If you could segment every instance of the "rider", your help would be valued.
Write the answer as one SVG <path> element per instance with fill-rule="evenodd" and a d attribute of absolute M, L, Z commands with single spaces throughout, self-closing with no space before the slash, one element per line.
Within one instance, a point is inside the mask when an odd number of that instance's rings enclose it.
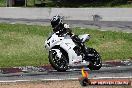
<path fill-rule="evenodd" d="M 74 42 L 78 44 L 81 48 L 81 49 L 85 55 L 86 57 L 87 55 L 86 50 L 84 44 L 83 44 L 78 36 L 73 34 L 71 30 L 70 29 L 68 24 L 62 22 L 62 17 L 58 15 L 54 16 L 51 18 L 51 23 L 53 30 L 53 32 L 58 34 L 59 35 L 66 34 L 70 35 L 70 36 L 73 41 Z"/>

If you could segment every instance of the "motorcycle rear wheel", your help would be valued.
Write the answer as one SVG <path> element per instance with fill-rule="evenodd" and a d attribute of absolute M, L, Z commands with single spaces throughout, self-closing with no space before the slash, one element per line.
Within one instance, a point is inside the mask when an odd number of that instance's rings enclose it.
<path fill-rule="evenodd" d="M 64 54 L 62 52 L 61 58 L 57 57 L 57 54 L 55 50 L 51 50 L 49 53 L 49 61 L 53 68 L 58 71 L 61 72 L 65 72 L 68 68 L 68 60 Z"/>
<path fill-rule="evenodd" d="M 90 65 L 89 63 L 88 67 L 91 71 L 92 70 L 99 70 L 102 66 L 102 59 L 100 55 L 96 50 L 92 48 L 88 48 L 88 53 L 89 51 L 88 57 L 90 61 Z M 90 57 L 90 55 L 91 55 L 91 56 Z"/>

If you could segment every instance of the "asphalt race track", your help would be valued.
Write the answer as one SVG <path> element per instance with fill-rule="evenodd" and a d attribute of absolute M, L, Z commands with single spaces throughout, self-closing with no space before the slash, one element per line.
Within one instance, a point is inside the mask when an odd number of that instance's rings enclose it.
<path fill-rule="evenodd" d="M 103 31 L 110 30 L 114 31 L 118 31 L 129 32 L 127 33 L 132 32 L 132 22 L 130 21 L 125 21 L 127 22 L 121 21 L 89 21 L 73 20 L 67 20 L 63 22 L 66 22 L 64 23 L 70 24 L 70 27 L 81 27 L 82 29 L 85 28 L 93 28 L 98 29 Z M 20 19 L 4 18 L 0 18 L 0 22 L 10 23 L 13 24 L 17 23 L 24 24 L 33 25 L 31 24 L 42 25 L 50 25 L 50 20 L 48 19 L 43 20 L 45 19 Z"/>
<path fill-rule="evenodd" d="M 0 69 L 0 82 L 8 82 L 25 81 L 30 81 L 47 80 L 75 80 L 81 77 L 81 68 L 74 68 L 67 70 L 69 71 L 63 72 L 57 72 L 57 71 L 50 68 L 46 69 L 45 67 L 34 67 L 30 66 L 32 67 L 23 67 L 13 68 L 11 71 L 10 68 Z M 84 69 L 87 71 L 88 71 L 90 80 L 91 79 L 100 79 L 119 78 L 131 78 L 132 80 L 132 61 L 130 60 L 126 61 L 112 62 L 107 62 L 103 63 L 103 67 L 100 70 L 96 71 L 91 71 L 87 68 Z M 74 27 L 81 27 L 82 29 L 85 28 L 89 27 L 92 28 L 97 28 L 97 29 L 105 31 L 106 30 L 120 31 L 127 32 L 132 32 L 132 22 L 102 22 L 84 21 L 64 21 Z M 42 20 L 38 19 L 34 20 L 26 19 L 14 19 L 8 18 L 10 19 L 0 18 L 0 22 L 10 23 L 13 24 L 17 23 L 24 24 L 29 24 L 45 25 L 49 25 L 49 20 Z M 16 69 L 20 71 L 13 72 L 14 69 Z M 41 72 L 40 70 L 41 68 Z"/>
<path fill-rule="evenodd" d="M 6 82 L 10 81 L 8 82 L 19 81 L 35 81 L 42 80 L 40 81 L 47 80 L 75 80 L 79 78 L 80 76 L 81 78 L 81 70 L 76 70 L 78 71 L 72 70 L 71 71 L 63 72 L 52 71 L 46 72 L 34 72 L 33 74 L 33 72 L 30 74 L 31 73 L 27 74 L 17 73 L 17 75 L 13 73 L 11 74 L 12 73 L 4 75 L 0 74 L 0 82 L 4 81 Z M 123 66 L 121 67 L 103 67 L 99 70 L 97 71 L 93 71 L 87 70 L 89 74 L 89 78 L 92 79 L 106 79 L 121 78 L 132 78 L 132 66 Z"/>
<path fill-rule="evenodd" d="M 53 67 L 47 69 L 46 66 L 40 67 L 36 67 L 31 66 L 27 67 L 9 68 L 1 69 L 0 72 L 0 82 L 9 82 L 26 81 L 37 81 L 54 80 L 76 80 L 82 76 L 81 73 L 81 68 L 74 68 L 67 70 L 69 71 L 63 72 L 58 72 L 52 68 Z M 94 79 L 114 79 L 118 78 L 123 79 L 121 78 L 126 79 L 126 78 L 128 79 L 132 79 L 132 61 L 130 60 L 126 61 L 112 62 L 107 62 L 103 63 L 103 67 L 99 70 L 95 71 L 92 71 L 87 68 L 85 68 L 85 71 L 88 71 L 89 75 L 89 77 L 87 78 Z M 18 69 L 21 69 L 21 71 L 19 70 L 18 72 Z M 14 71 L 14 72 L 12 71 L 13 69 Z"/>

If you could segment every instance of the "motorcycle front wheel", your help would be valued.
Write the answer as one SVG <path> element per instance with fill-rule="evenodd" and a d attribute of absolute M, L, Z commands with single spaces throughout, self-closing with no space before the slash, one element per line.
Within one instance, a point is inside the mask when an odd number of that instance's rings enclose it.
<path fill-rule="evenodd" d="M 68 68 L 68 60 L 64 54 L 62 52 L 61 58 L 57 57 L 57 52 L 55 50 L 51 50 L 49 53 L 49 61 L 53 68 L 58 71 L 61 72 L 65 72 Z"/>

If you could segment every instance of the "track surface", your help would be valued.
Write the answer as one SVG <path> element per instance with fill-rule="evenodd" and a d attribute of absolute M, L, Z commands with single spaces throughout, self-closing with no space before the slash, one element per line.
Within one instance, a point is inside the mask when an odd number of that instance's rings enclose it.
<path fill-rule="evenodd" d="M 0 80 L 1 82 L 17 80 L 18 81 L 24 80 L 22 81 L 30 80 L 34 80 L 32 81 L 39 80 L 56 80 L 61 79 L 59 80 L 65 79 L 69 80 L 70 79 L 79 79 L 77 78 L 81 77 L 81 69 L 71 69 L 66 72 L 58 72 L 54 70 L 47 70 L 40 72 L 35 71 L 31 71 L 26 73 L 21 72 L 17 73 L 6 73 L 6 74 L 1 72 L 0 75 Z M 107 64 L 103 65 L 103 66 L 100 70 L 96 71 L 90 71 L 90 70 L 86 68 L 85 70 L 87 70 L 89 74 L 89 78 L 93 79 L 103 78 L 132 78 L 132 64 L 131 62 L 126 65 L 120 64 L 119 65 Z M 84 21 L 79 21 L 75 20 L 77 21 L 64 21 L 67 23 L 73 26 L 74 27 L 81 27 L 82 29 L 87 27 L 94 28 L 101 30 L 110 30 L 117 31 L 130 32 L 128 33 L 132 32 L 132 22 L 102 22 Z M 47 25 L 49 25 L 49 20 L 42 20 L 38 19 L 34 20 L 28 19 L 16 19 L 8 18 L 10 19 L 4 18 L 0 18 L 0 22 L 10 23 L 15 24 L 13 23 L 28 24 Z"/>
<path fill-rule="evenodd" d="M 93 28 L 105 31 L 107 30 L 118 31 L 128 32 L 132 32 L 132 20 L 131 22 L 129 21 L 123 22 L 125 21 L 115 21 L 117 22 L 113 21 L 89 21 L 73 20 L 65 20 L 67 21 L 63 21 L 65 22 L 69 24 L 70 24 L 71 27 L 75 27 L 88 28 Z M 29 24 L 45 25 L 50 25 L 50 20 L 48 19 L 20 19 L 4 18 L 0 18 L 0 22 L 10 23 L 15 24 L 13 23 L 27 24 L 31 25 Z"/>
<path fill-rule="evenodd" d="M 40 66 L 39 68 L 38 66 L 37 71 L 35 67 L 27 67 L 27 70 L 23 72 L 23 70 L 22 72 L 12 73 L 2 73 L 2 69 L 1 68 L 0 78 L 0 82 L 5 82 L 22 81 L 33 81 L 42 80 L 40 81 L 45 80 L 73 80 L 77 79 L 81 77 L 81 69 L 78 68 L 70 69 L 68 71 L 64 72 L 57 72 L 56 70 L 50 69 L 52 68 L 46 69 L 44 71 L 44 68 L 47 68 L 43 66 L 43 71 L 41 70 L 41 72 L 38 70 L 41 69 L 42 69 Z M 122 62 L 123 61 L 119 62 L 112 62 L 104 63 L 102 68 L 101 69 L 96 71 L 92 71 L 87 68 L 85 68 L 85 71 L 88 71 L 89 75 L 89 78 L 92 79 L 101 79 L 99 78 L 103 79 L 106 78 L 104 79 L 119 78 L 132 78 L 132 61 L 126 61 Z M 20 68 L 22 69 L 22 67 Z"/>
<path fill-rule="evenodd" d="M 21 80 L 25 81 L 28 80 L 36 81 L 39 80 L 66 80 L 79 79 L 77 78 L 81 77 L 81 70 L 70 70 L 72 71 L 62 72 L 53 71 L 38 73 L 40 72 L 36 73 L 26 74 L 17 73 L 17 75 L 6 74 L 4 77 L 4 75 L 0 75 L 0 81 L 6 81 Z M 87 70 L 89 74 L 89 78 L 92 79 L 97 79 L 102 78 L 100 79 L 107 78 L 132 78 L 132 66 L 122 66 L 120 67 L 103 67 L 99 70 L 97 71 L 93 71 Z"/>

